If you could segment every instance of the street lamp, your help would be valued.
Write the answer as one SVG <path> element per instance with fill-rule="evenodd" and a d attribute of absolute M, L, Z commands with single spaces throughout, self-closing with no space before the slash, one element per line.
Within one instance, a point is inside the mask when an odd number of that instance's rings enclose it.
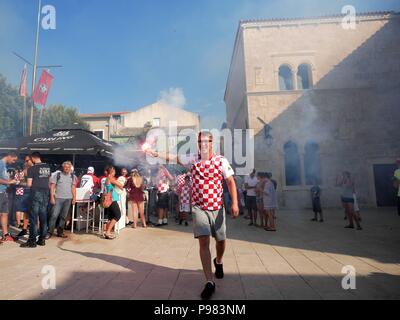
<path fill-rule="evenodd" d="M 259 117 L 256 118 L 265 126 L 263 128 L 264 138 L 268 147 L 271 147 L 273 143 L 273 137 L 271 133 L 272 129 L 272 127 L 264 121 L 264 120 Z"/>
<path fill-rule="evenodd" d="M 36 38 L 35 47 L 34 64 L 33 68 L 32 87 L 32 96 L 30 120 L 29 132 L 29 136 L 33 135 L 32 134 L 33 128 L 33 122 L 34 106 L 33 95 L 35 87 L 36 79 L 37 68 L 38 48 L 39 38 L 40 24 L 41 4 L 41 0 L 39 0 L 38 12 L 37 19 L 37 23 Z"/>
<path fill-rule="evenodd" d="M 34 64 L 31 63 L 20 55 L 14 52 L 12 53 L 22 60 L 28 64 L 32 67 L 33 67 L 32 88 L 32 95 L 31 108 L 30 117 L 29 132 L 29 136 L 31 136 L 33 132 L 33 122 L 34 108 L 35 104 L 33 100 L 33 95 L 35 88 L 37 72 L 38 69 L 49 68 L 58 68 L 62 67 L 61 65 L 45 66 L 37 66 L 38 54 L 39 35 L 40 29 L 40 19 L 42 3 L 42 0 L 38 0 L 38 6 L 37 25 L 36 36 L 35 47 Z M 41 111 L 41 117 L 42 115 L 43 107 Z M 24 107 L 24 115 L 25 113 L 25 105 Z"/>
<path fill-rule="evenodd" d="M 273 142 L 273 138 L 271 134 L 272 127 L 270 125 L 266 124 L 264 127 L 264 137 L 266 141 L 267 146 L 270 147 L 272 146 Z"/>

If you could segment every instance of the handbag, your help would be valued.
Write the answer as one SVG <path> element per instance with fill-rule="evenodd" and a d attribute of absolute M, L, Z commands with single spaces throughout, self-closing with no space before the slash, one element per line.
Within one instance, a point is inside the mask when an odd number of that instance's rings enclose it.
<path fill-rule="evenodd" d="M 112 198 L 112 191 L 108 192 L 105 192 L 101 195 L 100 204 L 104 209 L 106 209 L 110 207 L 113 201 Z"/>

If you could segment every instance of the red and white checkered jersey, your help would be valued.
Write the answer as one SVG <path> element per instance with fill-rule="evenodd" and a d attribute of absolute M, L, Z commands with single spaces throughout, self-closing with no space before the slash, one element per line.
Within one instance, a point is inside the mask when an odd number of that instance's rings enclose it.
<path fill-rule="evenodd" d="M 25 176 L 23 171 L 16 173 L 15 175 L 15 179 L 18 183 L 19 182 L 23 181 L 24 177 Z M 23 196 L 24 194 L 24 189 L 23 187 L 20 187 L 16 188 L 16 195 L 19 196 Z"/>
<path fill-rule="evenodd" d="M 169 181 L 167 177 L 167 176 L 163 170 L 160 170 L 157 176 L 157 189 L 159 193 L 164 193 L 169 191 Z"/>
<path fill-rule="evenodd" d="M 226 158 L 220 155 L 212 155 L 209 160 L 202 160 L 199 155 L 188 156 L 179 160 L 184 164 L 191 164 L 192 184 L 192 205 L 197 206 L 204 210 L 215 211 L 220 210 L 223 204 L 222 196 L 223 194 L 223 179 L 227 179 L 235 174 Z"/>
<path fill-rule="evenodd" d="M 183 185 L 180 191 L 179 197 L 180 203 L 180 207 L 182 208 L 188 205 L 190 205 L 191 193 L 191 184 L 186 184 L 184 185 Z"/>
<path fill-rule="evenodd" d="M 185 177 L 188 175 L 186 174 L 183 174 L 176 176 L 175 181 L 176 185 L 175 189 L 177 194 L 178 194 L 179 196 L 182 191 L 182 189 L 185 184 Z"/>

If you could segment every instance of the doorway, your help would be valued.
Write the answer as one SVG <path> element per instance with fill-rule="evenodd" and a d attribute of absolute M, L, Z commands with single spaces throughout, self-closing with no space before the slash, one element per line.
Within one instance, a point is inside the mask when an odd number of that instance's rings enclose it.
<path fill-rule="evenodd" d="M 393 180 L 392 180 L 394 172 L 398 167 L 394 164 L 374 164 L 373 167 L 375 188 L 377 204 L 378 207 L 396 207 L 396 200 L 395 202 L 397 191 L 393 185 Z"/>

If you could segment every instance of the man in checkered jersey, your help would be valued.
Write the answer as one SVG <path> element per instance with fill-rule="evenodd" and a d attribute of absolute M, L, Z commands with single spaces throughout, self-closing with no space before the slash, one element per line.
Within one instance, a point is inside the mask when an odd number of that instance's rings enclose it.
<path fill-rule="evenodd" d="M 236 186 L 233 176 L 234 172 L 226 158 L 222 156 L 214 154 L 212 148 L 213 135 L 208 131 L 199 132 L 198 139 L 199 154 L 191 156 L 180 156 L 178 158 L 168 154 L 164 157 L 166 161 L 174 160 L 186 167 L 190 168 L 192 177 L 192 195 L 194 235 L 199 241 L 200 249 L 200 256 L 202 263 L 203 269 L 207 282 L 201 296 L 204 299 L 210 299 L 216 288 L 212 271 L 211 253 L 210 250 L 210 235 L 216 239 L 216 248 L 217 256 L 213 261 L 215 268 L 215 277 L 221 280 L 224 276 L 222 260 L 226 244 L 226 234 L 225 211 L 223 205 L 223 179 L 225 179 L 232 200 L 231 209 L 232 216 L 236 218 L 239 213 Z M 159 153 L 149 149 L 145 151 L 152 156 L 159 157 Z"/>

